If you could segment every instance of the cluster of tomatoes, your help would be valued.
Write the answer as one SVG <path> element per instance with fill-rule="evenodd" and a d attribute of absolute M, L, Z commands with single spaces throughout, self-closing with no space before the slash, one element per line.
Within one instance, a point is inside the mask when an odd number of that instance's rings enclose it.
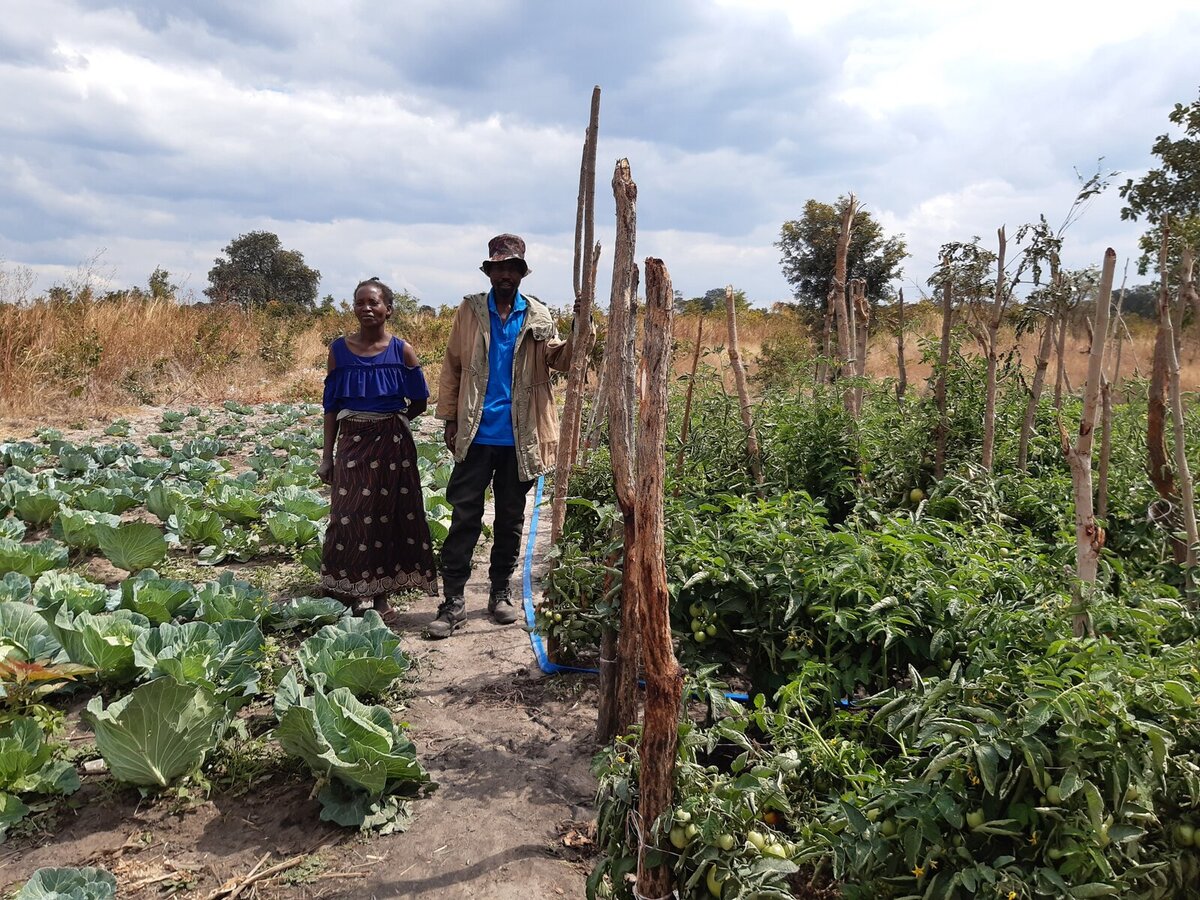
<path fill-rule="evenodd" d="M 689 612 L 691 619 L 689 625 L 693 639 L 698 643 L 703 643 L 718 634 L 718 617 L 715 610 L 701 603 L 695 602 L 690 605 Z"/>
<path fill-rule="evenodd" d="M 768 828 L 748 830 L 741 841 L 729 832 L 723 832 L 713 837 L 711 844 L 727 854 L 737 849 L 742 852 L 780 859 L 789 859 L 797 853 L 798 848 L 793 842 L 780 839 L 773 829 L 785 826 L 784 815 L 776 810 L 768 810 L 761 815 L 761 822 Z M 670 843 L 677 850 L 684 851 L 700 836 L 700 830 L 692 820 L 691 814 L 684 810 L 675 810 L 669 836 Z M 713 897 L 721 897 L 726 875 L 715 862 L 706 870 L 706 886 Z"/>

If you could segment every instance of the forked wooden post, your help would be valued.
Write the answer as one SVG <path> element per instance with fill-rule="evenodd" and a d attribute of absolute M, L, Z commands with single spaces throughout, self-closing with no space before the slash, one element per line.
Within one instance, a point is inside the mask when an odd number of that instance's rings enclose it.
<path fill-rule="evenodd" d="M 853 336 L 855 347 L 855 369 L 854 374 L 858 380 L 854 390 L 854 408 L 856 417 L 861 413 L 864 391 L 863 383 L 866 373 L 870 320 L 870 307 L 866 292 L 866 280 L 856 277 L 850 281 L 852 310 Z"/>
<path fill-rule="evenodd" d="M 736 307 L 734 291 L 730 284 L 725 288 L 729 346 L 728 351 L 738 393 L 742 421 L 746 432 L 746 446 L 752 475 L 757 486 L 761 488 L 763 481 L 759 444 L 753 420 L 745 373 L 740 356 L 736 316 Z"/>
<path fill-rule="evenodd" d="M 559 448 L 551 512 L 551 541 L 557 542 L 562 532 L 568 486 L 579 448 L 583 393 L 593 336 L 589 327 L 595 289 L 595 260 L 599 254 L 599 244 L 593 245 L 596 146 L 601 89 L 597 86 L 593 89 L 589 123 L 583 148 L 578 199 L 575 242 L 574 283 L 576 295 L 575 336 L 570 363 L 559 441 Z"/>
<path fill-rule="evenodd" d="M 671 367 L 673 293 L 670 278 L 662 259 L 646 258 L 646 310 L 643 357 L 643 394 L 638 420 L 637 451 L 637 499 L 636 514 L 639 551 L 634 565 L 625 571 L 641 614 L 642 650 L 646 682 L 645 719 L 640 750 L 639 817 L 643 840 L 639 849 L 637 891 L 641 897 L 660 898 L 671 893 L 673 868 L 668 861 L 650 866 L 647 853 L 659 842 L 652 825 L 671 806 L 683 677 L 673 652 L 666 567 L 663 514 L 668 380 Z"/>
<path fill-rule="evenodd" d="M 634 450 L 634 346 L 632 337 L 636 332 L 636 203 L 637 191 L 627 158 L 617 161 L 612 184 L 616 206 L 616 227 L 608 330 L 603 377 L 607 394 L 609 437 L 615 494 L 622 513 L 624 545 L 623 572 L 627 575 L 636 561 L 638 550 L 635 513 Z M 639 617 L 635 596 L 629 592 L 627 578 L 623 576 L 621 598 L 620 627 L 616 636 L 614 662 L 602 666 L 597 721 L 597 738 L 605 741 L 626 730 L 636 721 L 636 684 L 640 656 Z"/>
<path fill-rule="evenodd" d="M 1084 395 L 1084 404 L 1076 442 L 1072 447 L 1065 428 L 1060 424 L 1062 450 L 1070 465 L 1074 494 L 1077 572 L 1073 614 L 1073 630 L 1076 638 L 1093 634 L 1089 607 L 1097 576 L 1099 552 L 1104 544 L 1104 533 L 1097 523 L 1094 514 L 1092 472 L 1092 451 L 1103 367 L 1104 339 L 1107 330 L 1116 256 L 1110 247 L 1105 253 L 1095 314 L 1094 333 L 1098 338 L 1093 341 L 1089 356 L 1088 378 Z"/>

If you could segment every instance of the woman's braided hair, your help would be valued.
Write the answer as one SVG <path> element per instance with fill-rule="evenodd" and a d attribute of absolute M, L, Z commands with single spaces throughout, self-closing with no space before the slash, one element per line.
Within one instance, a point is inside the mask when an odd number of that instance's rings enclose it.
<path fill-rule="evenodd" d="M 392 310 L 394 306 L 394 294 L 393 290 L 376 276 L 374 276 L 359 282 L 356 286 L 354 292 L 355 297 L 358 290 L 364 286 L 371 286 L 378 287 L 381 291 L 385 303 L 389 310 Z"/>

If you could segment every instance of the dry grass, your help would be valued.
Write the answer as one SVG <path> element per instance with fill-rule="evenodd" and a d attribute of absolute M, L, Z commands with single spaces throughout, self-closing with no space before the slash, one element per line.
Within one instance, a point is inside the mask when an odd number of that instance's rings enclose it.
<path fill-rule="evenodd" d="M 51 423 L 107 419 L 145 405 L 213 404 L 230 398 L 244 402 L 315 400 L 320 397 L 328 343 L 356 326 L 350 313 L 296 316 L 205 305 L 184 305 L 137 295 L 108 300 L 38 301 L 24 304 L 0 303 L 0 417 Z M 805 359 L 811 356 L 815 345 L 801 319 L 792 313 L 745 312 L 738 323 L 741 349 L 751 375 L 756 371 L 765 346 Z M 396 317 L 394 330 L 417 347 L 434 391 L 451 321 L 450 311 L 438 316 Z M 921 342 L 937 340 L 937 310 L 918 307 L 912 310 L 906 343 L 909 383 L 919 387 L 930 371 L 921 359 Z M 724 315 L 709 315 L 704 321 L 702 362 L 724 373 L 733 388 L 725 346 L 727 335 Z M 1123 373 L 1147 375 L 1154 335 L 1153 323 L 1132 319 L 1132 341 L 1125 344 Z M 896 375 L 895 332 L 883 324 L 869 342 L 868 372 L 876 378 Z M 689 370 L 698 320 L 691 314 L 676 319 L 676 372 Z M 1068 340 L 1066 372 L 1071 385 L 1077 387 L 1085 380 L 1087 334 L 1081 327 Z M 1190 391 L 1200 387 L 1200 335 L 1190 331 L 1184 338 L 1181 356 L 1183 382 Z M 1017 339 L 1010 327 L 1002 333 L 1002 347 L 1017 347 L 1022 366 L 1031 368 L 1038 336 L 1030 334 Z M 966 352 L 979 352 L 972 339 L 966 337 Z"/>
<path fill-rule="evenodd" d="M 349 314 L 291 316 L 205 305 L 187 305 L 135 296 L 109 300 L 41 301 L 26 305 L 0 304 L 0 418 L 32 417 L 49 422 L 108 417 L 141 405 L 209 404 L 231 399 L 246 402 L 313 400 L 320 398 L 329 341 L 355 326 Z M 426 360 L 440 360 L 450 325 L 447 316 L 396 321 L 397 331 L 416 345 Z M 426 366 L 431 381 L 435 381 L 439 365 Z"/>
<path fill-rule="evenodd" d="M 738 323 L 740 352 L 751 376 L 757 371 L 766 344 L 792 339 L 785 344 L 803 359 L 813 356 L 817 344 L 802 321 L 791 314 L 766 314 L 754 310 Z M 940 335 L 940 314 L 928 308 L 915 311 L 915 317 L 906 322 L 905 355 L 909 387 L 922 385 L 931 373 L 931 366 L 922 361 L 922 343 L 936 344 Z M 1130 336 L 1123 341 L 1121 377 L 1149 376 L 1155 333 L 1155 323 L 1132 316 L 1127 322 Z M 701 363 L 724 372 L 728 390 L 734 388 L 726 350 L 727 326 L 724 313 L 704 317 Z M 884 333 L 872 333 L 868 348 L 867 373 L 876 378 L 894 378 L 898 371 L 895 329 L 888 327 Z M 1087 358 L 1090 342 L 1085 325 L 1080 324 L 1068 332 L 1065 369 L 1067 382 L 1074 389 L 1086 382 Z M 1185 331 L 1180 349 L 1181 381 L 1186 391 L 1200 390 L 1200 329 Z M 699 317 L 690 314 L 675 320 L 676 350 L 674 366 L 677 375 L 690 370 Z M 1015 348 L 1022 369 L 1033 370 L 1040 334 L 1030 333 L 1017 336 L 1013 327 L 1003 326 L 999 338 L 1003 355 Z M 968 334 L 962 343 L 965 354 L 978 354 L 982 351 Z M 1055 364 L 1052 357 L 1050 375 L 1053 380 Z"/>

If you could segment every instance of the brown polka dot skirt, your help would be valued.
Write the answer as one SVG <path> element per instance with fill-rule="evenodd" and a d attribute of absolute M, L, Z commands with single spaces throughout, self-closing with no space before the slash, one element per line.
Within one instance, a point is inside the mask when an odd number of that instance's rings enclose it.
<path fill-rule="evenodd" d="M 374 419 L 344 418 L 339 424 L 331 497 L 331 517 L 322 552 L 321 586 L 328 595 L 344 600 L 371 599 L 406 590 L 419 590 L 434 596 L 438 590 L 432 543 L 426 519 L 415 445 L 408 423 L 398 415 Z"/>

